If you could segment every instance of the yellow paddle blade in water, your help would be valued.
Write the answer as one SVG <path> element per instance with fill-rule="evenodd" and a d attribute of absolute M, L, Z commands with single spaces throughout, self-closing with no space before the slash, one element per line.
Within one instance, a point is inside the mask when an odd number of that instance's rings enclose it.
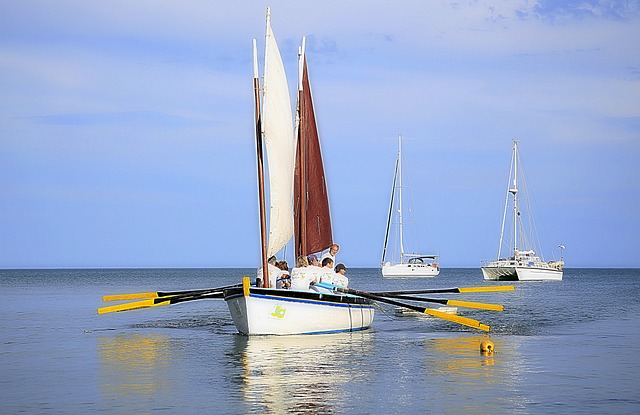
<path fill-rule="evenodd" d="M 153 299 L 146 300 L 128 303 L 110 306 L 102 307 L 98 309 L 98 314 L 103 314 L 113 312 L 126 311 L 157 306 L 170 305 L 170 298 L 165 301 L 161 301 L 156 303 Z"/>
<path fill-rule="evenodd" d="M 151 299 L 159 297 L 157 292 L 143 292 L 141 293 L 120 294 L 112 295 L 107 295 L 103 296 L 103 302 L 116 301 L 126 300 L 139 299 Z"/>
<path fill-rule="evenodd" d="M 447 313 L 432 309 L 424 309 L 424 313 L 429 315 L 456 323 L 489 332 L 490 326 L 483 324 L 476 320 Z"/>
<path fill-rule="evenodd" d="M 503 311 L 505 306 L 498 304 L 482 303 L 476 302 L 472 302 L 456 300 L 448 300 L 446 305 L 453 306 L 457 306 L 461 307 L 479 309 L 497 311 Z"/>

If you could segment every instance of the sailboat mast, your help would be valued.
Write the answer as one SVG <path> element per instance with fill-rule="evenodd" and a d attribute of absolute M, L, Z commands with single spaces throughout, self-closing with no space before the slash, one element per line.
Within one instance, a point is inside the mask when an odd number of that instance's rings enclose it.
<path fill-rule="evenodd" d="M 513 171 L 513 187 L 509 190 L 513 195 L 513 215 L 514 219 L 513 240 L 513 248 L 514 256 L 518 255 L 517 254 L 518 246 L 518 230 L 518 202 L 517 195 L 518 191 L 517 184 L 518 161 L 517 150 L 517 140 L 514 140 L 513 161 L 514 170 Z"/>
<path fill-rule="evenodd" d="M 259 201 L 260 228 L 261 242 L 261 260 L 263 272 L 263 285 L 266 289 L 269 285 L 269 279 L 264 277 L 266 275 L 268 275 L 267 250 L 266 225 L 266 210 L 264 178 L 264 162 L 263 151 L 262 128 L 260 102 L 260 90 L 258 70 L 258 61 L 256 41 L 257 40 L 253 39 L 253 59 L 254 77 L 253 81 L 255 105 L 255 124 L 256 144 L 257 166 L 258 181 Z M 269 19 L 269 12 L 266 17 Z"/>
<path fill-rule="evenodd" d="M 403 185 L 402 180 L 402 136 L 398 134 L 398 190 L 399 190 L 398 194 L 399 220 L 399 233 L 400 255 L 400 262 L 402 262 L 404 258 L 403 233 L 403 215 L 402 192 Z"/>
<path fill-rule="evenodd" d="M 297 119 L 298 123 L 297 146 L 297 157 L 299 157 L 299 172 L 300 176 L 299 183 L 299 193 L 300 198 L 298 203 L 300 203 L 299 216 L 300 229 L 299 232 L 299 246 L 296 246 L 296 257 L 302 255 L 307 255 L 307 231 L 306 227 L 307 219 L 307 205 L 308 201 L 306 184 L 307 182 L 306 154 L 307 154 L 305 135 L 303 133 L 304 124 L 306 121 L 303 114 L 305 113 L 303 94 L 303 77 L 305 57 L 306 37 L 303 37 L 301 46 L 299 50 L 298 73 L 298 110 Z"/>

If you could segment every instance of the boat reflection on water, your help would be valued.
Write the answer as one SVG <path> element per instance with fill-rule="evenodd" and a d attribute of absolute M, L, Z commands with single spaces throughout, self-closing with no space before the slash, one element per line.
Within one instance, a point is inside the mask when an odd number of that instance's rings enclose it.
<path fill-rule="evenodd" d="M 157 399 L 163 395 L 163 391 L 170 390 L 170 370 L 171 348 L 169 337 L 158 334 L 124 334 L 113 337 L 97 337 L 97 348 L 99 360 L 99 371 L 101 390 L 105 400 L 127 401 L 126 407 L 135 411 L 151 409 L 144 404 L 150 399 Z"/>
<path fill-rule="evenodd" d="M 356 369 L 361 361 L 371 352 L 371 332 L 354 332 L 321 335 L 269 336 L 238 336 L 236 342 L 242 366 L 242 392 L 244 403 L 251 408 L 251 412 L 272 413 L 331 413 L 345 401 L 347 392 L 344 387 L 360 375 Z"/>

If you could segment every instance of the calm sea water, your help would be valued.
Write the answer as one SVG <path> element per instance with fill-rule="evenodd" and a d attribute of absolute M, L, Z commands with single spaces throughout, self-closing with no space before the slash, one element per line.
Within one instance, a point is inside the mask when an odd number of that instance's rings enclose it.
<path fill-rule="evenodd" d="M 152 413 L 301 414 L 461 414 L 594 414 L 640 414 L 640 269 L 568 269 L 562 282 L 516 282 L 514 292 L 451 295 L 447 298 L 503 303 L 507 309 L 501 313 L 460 309 L 459 313 L 492 325 L 490 335 L 437 319 L 412 315 L 397 316 L 393 307 L 382 305 L 370 330 L 350 334 L 249 337 L 237 335 L 223 300 L 207 300 L 97 316 L 102 295 L 129 292 L 209 288 L 237 282 L 252 269 L 114 269 L 105 270 L 0 270 L 0 368 L 0 414 Z M 363 290 L 382 290 L 486 285 L 479 269 L 444 269 L 436 279 L 383 279 L 378 269 L 349 269 L 350 286 Z M 479 354 L 479 343 L 488 337 L 495 343 L 496 353 L 490 357 Z"/>

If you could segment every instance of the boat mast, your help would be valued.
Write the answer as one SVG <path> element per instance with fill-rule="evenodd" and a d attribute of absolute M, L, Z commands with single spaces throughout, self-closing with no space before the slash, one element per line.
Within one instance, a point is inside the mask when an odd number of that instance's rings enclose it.
<path fill-rule="evenodd" d="M 258 70 L 258 61 L 256 41 L 257 40 L 253 39 L 253 63 L 254 75 L 253 79 L 255 106 L 255 125 L 256 145 L 257 165 L 259 200 L 260 229 L 261 241 L 261 259 L 263 274 L 263 285 L 266 289 L 269 285 L 267 255 L 266 218 L 265 186 L 264 185 L 264 164 L 263 149 L 262 128 L 260 102 L 260 90 Z M 267 9 L 267 23 L 269 19 L 269 9 Z"/>
<path fill-rule="evenodd" d="M 514 257 L 518 256 L 517 255 L 518 249 L 518 234 L 517 230 L 518 224 L 518 202 L 517 195 L 518 191 L 517 184 L 517 173 L 518 169 L 517 162 L 517 147 L 518 141 L 514 139 L 513 162 L 513 187 L 508 190 L 513 196 L 513 214 L 514 218 L 513 241 L 513 249 Z"/>
<path fill-rule="evenodd" d="M 297 136 L 298 144 L 297 149 L 300 160 L 300 167 L 299 171 L 300 177 L 299 183 L 300 207 L 299 212 L 300 216 L 299 221 L 300 225 L 299 246 L 296 246 L 296 257 L 302 255 L 307 255 L 307 231 L 306 227 L 307 219 L 307 208 L 308 198 L 306 182 L 306 155 L 307 151 L 306 147 L 307 143 L 303 136 L 302 131 L 304 127 L 305 120 L 303 115 L 305 110 L 304 106 L 303 91 L 303 77 L 305 57 L 306 37 L 303 37 L 301 47 L 299 48 L 298 75 L 298 109 L 297 116 L 298 126 Z"/>
<path fill-rule="evenodd" d="M 399 217 L 399 233 L 400 255 L 400 262 L 402 263 L 404 258 L 403 233 L 403 216 L 402 193 L 402 186 L 403 188 L 402 179 L 402 136 L 398 134 L 398 183 Z"/>

